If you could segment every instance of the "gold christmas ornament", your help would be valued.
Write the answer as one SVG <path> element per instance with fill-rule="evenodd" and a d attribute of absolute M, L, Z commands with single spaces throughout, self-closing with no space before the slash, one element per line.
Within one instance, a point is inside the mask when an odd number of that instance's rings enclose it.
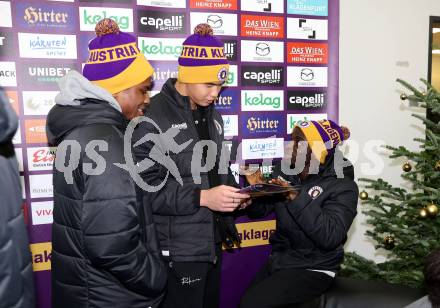
<path fill-rule="evenodd" d="M 364 189 L 361 193 L 360 191 L 359 198 L 362 200 L 367 200 L 368 198 L 368 194 Z"/>
<path fill-rule="evenodd" d="M 425 218 L 428 216 L 428 212 L 427 209 L 424 208 L 420 210 L 419 214 L 421 218 Z"/>
<path fill-rule="evenodd" d="M 431 204 L 427 207 L 427 212 L 430 217 L 436 217 L 438 213 L 438 209 L 437 205 L 436 205 L 433 203 Z"/>
<path fill-rule="evenodd" d="M 437 161 L 435 165 L 435 169 L 436 171 L 440 171 L 440 160 L 438 161 Z"/>
<path fill-rule="evenodd" d="M 412 167 L 410 163 L 408 162 L 406 162 L 402 167 L 402 168 L 404 172 L 408 172 L 412 170 Z"/>
<path fill-rule="evenodd" d="M 404 93 L 403 92 L 400 96 L 400 99 L 403 100 L 407 100 L 408 98 L 406 94 Z"/>
<path fill-rule="evenodd" d="M 387 235 L 384 239 L 384 243 L 385 249 L 390 250 L 394 248 L 395 244 L 395 240 L 393 236 L 389 235 Z"/>

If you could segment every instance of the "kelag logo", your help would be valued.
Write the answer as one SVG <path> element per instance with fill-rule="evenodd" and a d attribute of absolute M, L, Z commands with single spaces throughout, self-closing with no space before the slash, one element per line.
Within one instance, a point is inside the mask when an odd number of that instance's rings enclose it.
<path fill-rule="evenodd" d="M 287 109 L 292 110 L 317 110 L 325 108 L 327 104 L 327 91 L 322 91 L 317 90 L 312 92 L 308 91 L 287 91 Z"/>
<path fill-rule="evenodd" d="M 75 63 L 62 64 L 64 65 L 56 64 L 51 65 L 47 64 L 41 64 L 37 65 L 33 63 L 24 63 L 21 66 L 20 75 L 23 81 L 24 81 L 29 85 L 46 85 L 51 84 L 55 85 L 61 77 L 65 76 L 70 70 L 75 69 Z"/>
<path fill-rule="evenodd" d="M 291 134 L 293 129 L 298 122 L 305 121 L 317 121 L 325 119 L 327 119 L 327 114 L 324 114 L 321 113 L 317 114 L 287 114 L 287 134 Z"/>
<path fill-rule="evenodd" d="M 324 16 L 328 16 L 328 0 L 287 0 L 287 13 L 290 14 L 301 15 Z"/>
<path fill-rule="evenodd" d="M 178 70 L 177 66 L 177 62 L 167 63 L 157 63 L 157 62 L 153 64 L 155 70 L 153 74 L 154 88 L 154 90 L 161 90 L 164 83 L 170 78 L 177 78 Z"/>
<path fill-rule="evenodd" d="M 18 24 L 21 28 L 28 29 L 37 29 L 41 30 L 54 29 L 59 29 L 71 31 L 75 30 L 77 22 L 75 9 L 72 7 L 59 4 L 55 5 L 40 4 L 34 3 L 15 3 L 15 13 L 17 17 Z"/>
<path fill-rule="evenodd" d="M 222 115 L 223 122 L 224 126 L 224 136 L 227 137 L 233 137 L 238 135 L 238 115 Z"/>
<path fill-rule="evenodd" d="M 282 111 L 284 108 L 284 94 L 283 90 L 268 90 L 264 91 L 258 90 L 241 90 L 241 111 Z"/>
<path fill-rule="evenodd" d="M 224 49 L 226 58 L 230 61 L 237 61 L 237 40 L 233 40 L 225 39 L 227 40 L 222 40 L 224 44 Z"/>
<path fill-rule="evenodd" d="M 281 66 L 272 66 L 268 67 L 256 66 L 249 66 L 243 65 L 242 67 L 241 86 L 284 86 L 284 68 Z"/>
<path fill-rule="evenodd" d="M 293 18 L 287 18 L 287 38 L 292 39 L 327 40 L 328 38 L 328 21 L 326 20 L 315 19 Z"/>
<path fill-rule="evenodd" d="M 227 88 L 223 90 L 222 90 L 219 96 L 215 101 L 215 107 L 218 111 L 223 112 L 238 112 L 239 108 L 238 109 L 239 103 L 239 91 L 235 89 L 231 88 Z"/>
<path fill-rule="evenodd" d="M 39 34 L 27 33 L 18 33 L 20 57 L 25 58 L 69 59 L 77 59 L 76 46 L 76 36 L 74 35 Z"/>
<path fill-rule="evenodd" d="M 156 11 L 146 10 L 138 11 L 138 31 L 146 33 L 166 33 L 185 34 L 186 30 L 185 13 L 160 12 Z"/>
<path fill-rule="evenodd" d="M 97 23 L 101 20 L 105 18 L 109 18 L 115 20 L 118 24 L 120 29 L 125 32 L 133 32 L 133 13 L 132 9 L 118 8 L 94 7 L 79 7 L 80 21 L 80 31 L 95 31 L 95 27 Z"/>
<path fill-rule="evenodd" d="M 52 171 L 55 158 L 56 148 L 54 147 L 37 147 L 35 148 L 28 148 L 27 153 L 28 165 L 29 171 Z"/>
<path fill-rule="evenodd" d="M 237 1 L 239 0 L 190 0 L 190 8 L 203 9 L 215 9 L 232 10 L 236 10 L 237 8 Z"/>
<path fill-rule="evenodd" d="M 246 11 L 262 12 L 267 13 L 284 13 L 284 1 L 276 0 L 244 0 L 246 1 L 241 1 L 241 10 Z"/>
<path fill-rule="evenodd" d="M 16 69 L 15 62 L 0 62 L 0 86 L 8 86 L 15 87 L 17 86 L 16 73 Z"/>
<path fill-rule="evenodd" d="M 285 126 L 284 115 L 279 113 L 275 114 L 268 114 L 260 113 L 262 114 L 254 113 L 244 114 L 241 118 L 241 131 L 243 136 L 247 138 L 253 138 L 256 136 L 270 136 L 284 134 Z"/>
<path fill-rule="evenodd" d="M 318 64 L 328 64 L 328 44 L 320 43 L 310 43 L 292 42 L 288 42 L 287 50 L 288 56 L 288 63 L 295 63 Z"/>
<path fill-rule="evenodd" d="M 27 115 L 47 115 L 50 110 L 55 104 L 55 96 L 60 92 L 56 91 L 22 91 L 23 96 L 24 114 Z"/>
<path fill-rule="evenodd" d="M 150 6 L 161 7 L 183 8 L 186 8 L 186 0 L 137 0 L 137 4 L 140 5 Z"/>
<path fill-rule="evenodd" d="M 14 36 L 12 33 L 8 32 L 0 32 L 0 57 L 6 57 L 14 55 L 15 52 L 14 47 Z"/>
<path fill-rule="evenodd" d="M 284 62 L 284 42 L 268 41 L 251 41 L 241 40 L 241 61 L 246 62 L 277 62 L 281 63 Z"/>
<path fill-rule="evenodd" d="M 228 76 L 226 80 L 224 85 L 230 87 L 235 87 L 238 85 L 237 80 L 237 65 L 230 65 L 229 68 Z"/>
<path fill-rule="evenodd" d="M 254 159 L 277 158 L 282 158 L 284 155 L 284 138 L 266 138 L 262 139 L 242 139 L 242 159 Z"/>
<path fill-rule="evenodd" d="M 328 71 L 327 67 L 307 67 L 287 66 L 287 87 L 327 87 L 328 82 L 327 81 Z"/>
<path fill-rule="evenodd" d="M 138 45 L 141 51 L 146 57 L 149 60 L 161 60 L 176 61 L 180 55 L 182 50 L 182 44 L 185 38 L 164 38 L 160 39 L 156 38 L 138 37 Z"/>
<path fill-rule="evenodd" d="M 214 35 L 222 35 L 237 36 L 237 15 L 235 14 L 216 13 L 196 12 L 190 12 L 191 30 L 197 25 L 201 23 L 206 23 L 210 25 L 213 29 Z"/>
<path fill-rule="evenodd" d="M 284 38 L 284 18 L 282 17 L 267 16 L 245 15 L 241 15 L 241 36 L 253 37 L 274 38 Z"/>
<path fill-rule="evenodd" d="M 0 10 L 1 14 L 0 23 L 0 27 L 12 27 L 11 9 L 10 2 L 8 1 L 0 1 Z"/>

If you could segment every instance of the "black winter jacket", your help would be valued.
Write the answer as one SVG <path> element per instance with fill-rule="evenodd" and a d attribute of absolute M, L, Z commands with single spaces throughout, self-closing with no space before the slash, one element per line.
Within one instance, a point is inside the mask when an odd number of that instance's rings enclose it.
<path fill-rule="evenodd" d="M 138 205 L 134 183 L 128 172 L 116 166 L 115 163 L 125 163 L 123 151 L 123 136 L 127 122 L 123 114 L 105 101 L 96 99 L 82 99 L 80 105 L 54 106 L 48 116 L 47 132 L 50 143 L 57 145 L 63 141 L 76 141 L 80 147 L 78 166 L 73 173 L 73 184 L 68 184 L 63 173 L 54 168 L 54 203 L 52 235 L 52 299 L 54 308 L 90 308 L 94 307 L 135 308 L 157 307 L 162 295 L 162 291 L 166 283 L 166 268 L 161 259 L 157 244 L 148 241 L 155 230 L 150 217 L 149 209 Z M 91 147 L 86 155 L 86 147 L 93 139 L 107 142 L 107 148 Z M 95 169 L 104 162 L 105 166 L 103 173 L 98 175 L 88 175 L 85 171 L 85 167 Z M 55 164 L 65 162 L 58 147 Z M 91 158 L 90 150 L 95 151 L 101 156 L 101 161 Z"/>
<path fill-rule="evenodd" d="M 12 307 L 17 308 L 30 308 L 35 306 L 34 299 L 34 291 L 32 265 L 27 233 L 21 208 L 22 202 L 21 184 L 20 184 L 18 167 L 12 140 L 18 126 L 18 120 L 16 115 L 10 105 L 9 101 L 4 92 L 0 88 L 0 308 Z"/>
<path fill-rule="evenodd" d="M 145 142 L 133 148 L 138 162 L 152 156 L 152 149 L 155 149 L 155 155 L 169 157 L 176 167 L 183 181 L 183 186 L 170 174 L 164 183 L 168 171 L 166 167 L 157 162 L 142 174 L 145 182 L 153 186 L 157 186 L 162 183 L 163 187 L 159 191 L 146 193 L 145 197 L 153 208 L 153 214 L 163 255 L 170 260 L 182 262 L 193 261 L 216 262 L 214 230 L 214 219 L 221 219 L 230 238 L 235 241 L 239 240 L 233 217 L 229 215 L 217 213 L 217 216 L 209 209 L 205 207 L 200 207 L 200 190 L 211 188 L 207 171 L 201 171 L 201 179 L 200 184 L 196 184 L 192 175 L 192 158 L 195 153 L 198 158 L 202 157 L 200 149 L 196 151 L 194 145 L 200 140 L 194 123 L 190 106 L 189 98 L 181 96 L 176 90 L 174 86 L 176 79 L 169 79 L 163 87 L 161 92 L 153 97 L 145 112 L 145 116 L 155 122 L 158 128 L 146 122 L 141 122 L 134 133 L 134 144 L 148 134 L 159 134 L 158 127 L 164 133 L 173 126 L 182 128 L 174 138 L 177 144 L 181 145 L 191 140 L 184 149 L 177 153 L 170 150 L 170 143 L 162 139 L 158 142 Z M 227 153 L 227 146 L 222 143 L 224 139 L 222 118 L 211 103 L 207 110 L 207 117 L 210 139 L 215 142 L 216 146 L 213 150 L 216 156 L 216 166 L 218 167 L 220 157 L 225 158 L 229 163 L 229 157 L 220 153 Z M 232 186 L 237 185 L 232 175 L 228 164 L 219 164 L 227 167 L 223 171 L 219 172 L 215 186 L 224 184 Z M 200 166 L 200 160 L 196 163 Z"/>
<path fill-rule="evenodd" d="M 344 255 L 343 246 L 347 238 L 347 233 L 357 213 L 357 206 L 358 188 L 354 180 L 353 166 L 344 167 L 344 178 L 338 178 L 333 167 L 335 157 L 331 154 L 320 168 L 318 174 L 310 175 L 303 181 L 296 175 L 287 175 L 282 172 L 280 163 L 275 164 L 271 178 L 279 178 L 288 181 L 292 186 L 300 185 L 300 193 L 293 201 L 256 199 L 253 205 L 248 207 L 248 215 L 254 218 L 263 217 L 274 211 L 276 215 L 276 230 L 269 239 L 272 246 L 272 253 L 270 260 L 272 270 L 292 268 L 338 271 Z"/>

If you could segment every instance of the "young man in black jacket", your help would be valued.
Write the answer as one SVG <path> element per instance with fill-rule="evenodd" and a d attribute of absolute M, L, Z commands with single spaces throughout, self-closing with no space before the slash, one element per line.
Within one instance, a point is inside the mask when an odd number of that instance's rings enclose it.
<path fill-rule="evenodd" d="M 276 215 L 276 230 L 271 237 L 272 252 L 267 263 L 256 276 L 241 300 L 241 308 L 259 308 L 288 306 L 293 307 L 316 297 L 329 288 L 343 260 L 344 253 L 343 246 L 347 238 L 347 233 L 356 214 L 358 189 L 354 179 L 353 167 L 335 147 L 349 137 L 349 130 L 329 120 L 317 121 L 302 122 L 294 128 L 292 157 L 288 164 L 276 164 L 269 182 L 299 187 L 299 190 L 279 199 L 254 199 L 252 205 L 247 210 L 250 217 L 263 217 L 274 211 Z M 264 182 L 261 171 L 245 175 L 250 184 Z"/>
<path fill-rule="evenodd" d="M 218 306 L 219 300 L 221 262 L 221 242 L 231 246 L 239 240 L 233 218 L 230 214 L 248 195 L 237 193 L 236 184 L 228 166 L 219 161 L 223 149 L 223 119 L 214 107 L 214 103 L 227 76 L 229 66 L 224 54 L 223 43 L 213 36 L 209 24 L 200 24 L 195 29 L 195 33 L 185 40 L 179 62 L 178 78 L 168 80 L 159 94 L 153 97 L 144 115 L 156 124 L 146 121 L 141 122 L 134 135 L 134 149 L 139 165 L 146 159 L 155 160 L 155 164 L 143 172 L 143 178 L 155 191 L 146 192 L 144 198 L 152 207 L 163 256 L 169 265 L 169 274 L 167 291 L 162 308 L 169 308 L 214 308 Z M 145 137 L 162 133 L 160 140 L 144 142 Z M 178 132 L 172 140 L 166 138 L 171 128 L 179 128 Z M 209 148 L 200 146 L 203 142 L 210 144 Z M 168 164 L 156 163 L 161 160 L 168 160 Z M 201 168 L 206 165 L 211 167 Z"/>
<path fill-rule="evenodd" d="M 60 82 L 60 93 L 56 98 L 56 104 L 49 113 L 47 123 L 47 133 L 50 144 L 58 145 L 53 177 L 54 191 L 54 218 L 52 230 L 52 307 L 57 308 L 87 308 L 91 307 L 136 308 L 158 307 L 166 282 L 166 267 L 161 258 L 152 223 L 149 208 L 138 203 L 134 182 L 129 173 L 115 165 L 124 163 L 124 133 L 129 120 L 141 114 L 145 105 L 149 102 L 149 93 L 153 69 L 137 47 L 136 38 L 129 34 L 119 31 L 118 25 L 112 19 L 104 19 L 96 25 L 97 37 L 89 43 L 90 57 L 83 70 L 83 75 L 71 70 Z"/>

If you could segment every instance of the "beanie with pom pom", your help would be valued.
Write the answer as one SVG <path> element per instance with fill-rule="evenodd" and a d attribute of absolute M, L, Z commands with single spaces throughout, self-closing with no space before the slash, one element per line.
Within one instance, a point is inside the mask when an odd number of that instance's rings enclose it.
<path fill-rule="evenodd" d="M 321 164 L 324 163 L 327 156 L 334 153 L 336 146 L 346 140 L 350 137 L 350 132 L 348 128 L 341 126 L 330 120 L 322 120 L 318 121 L 301 121 L 297 122 L 294 128 L 293 133 L 298 129 L 302 131 L 314 156 L 319 160 Z"/>
<path fill-rule="evenodd" d="M 213 31 L 210 25 L 206 24 L 199 24 L 194 28 L 194 33 L 183 42 L 183 46 L 181 54 L 178 60 L 178 81 L 184 83 L 224 83 L 228 77 L 229 65 L 224 52 L 224 44 L 217 38 L 213 35 Z"/>
<path fill-rule="evenodd" d="M 95 30 L 97 37 L 90 41 L 89 46 L 89 57 L 83 69 L 83 75 L 91 82 L 101 87 L 114 94 L 132 87 L 143 82 L 153 75 L 154 71 L 152 67 L 145 57 L 140 51 L 137 45 L 135 37 L 130 34 L 120 31 L 118 24 L 113 19 L 105 18 L 97 23 Z"/>

